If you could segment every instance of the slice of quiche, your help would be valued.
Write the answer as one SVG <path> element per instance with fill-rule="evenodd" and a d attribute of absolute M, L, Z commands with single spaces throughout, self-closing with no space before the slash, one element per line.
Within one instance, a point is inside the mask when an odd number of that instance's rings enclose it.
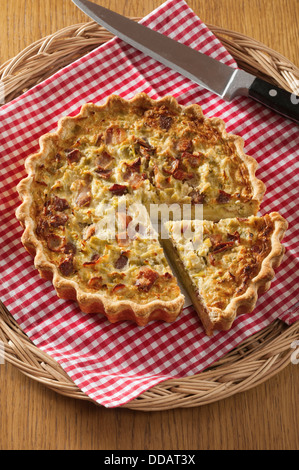
<path fill-rule="evenodd" d="M 169 237 L 163 243 L 172 262 L 177 266 L 178 274 L 184 282 L 185 286 L 207 334 L 212 335 L 215 330 L 229 330 L 237 314 L 251 312 L 255 307 L 258 295 L 268 290 L 275 274 L 273 269 L 279 266 L 284 253 L 284 248 L 281 241 L 287 228 L 287 222 L 276 212 L 259 217 L 254 215 L 248 218 L 229 218 L 218 221 L 172 221 L 165 224 Z"/>

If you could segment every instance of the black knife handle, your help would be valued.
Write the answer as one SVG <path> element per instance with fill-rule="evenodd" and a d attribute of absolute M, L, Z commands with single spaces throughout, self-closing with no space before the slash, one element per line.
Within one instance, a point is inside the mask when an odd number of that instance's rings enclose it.
<path fill-rule="evenodd" d="M 249 96 L 259 102 L 290 119 L 298 123 L 299 123 L 299 97 L 281 88 L 271 84 L 259 78 L 255 78 L 254 82 L 252 84 L 249 89 Z"/>

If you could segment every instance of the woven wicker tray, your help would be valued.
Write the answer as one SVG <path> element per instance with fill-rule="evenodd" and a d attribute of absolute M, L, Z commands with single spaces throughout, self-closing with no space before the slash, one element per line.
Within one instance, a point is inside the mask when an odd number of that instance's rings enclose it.
<path fill-rule="evenodd" d="M 293 351 L 291 347 L 292 342 L 299 339 L 299 321 L 289 327 L 278 319 L 266 328 L 252 336 L 208 369 L 199 374 L 187 378 L 167 380 L 145 392 L 122 407 L 147 411 L 198 406 L 214 402 L 251 388 L 267 380 L 288 365 Z M 111 34 L 92 21 L 67 27 L 30 45 L 15 57 L 0 66 L 0 78 L 4 85 L 6 103 L 10 101 L 57 71 L 111 38 Z M 36 347 L 20 328 L 0 300 L 0 340 L 4 343 L 5 359 L 30 378 L 65 396 L 89 401 L 93 401 L 79 389 L 56 361 Z M 286 58 L 262 44 L 241 34 L 213 26 L 208 25 L 212 32 L 217 36 L 243 69 L 282 87 L 292 92 L 296 92 L 299 81 L 299 70 Z"/>

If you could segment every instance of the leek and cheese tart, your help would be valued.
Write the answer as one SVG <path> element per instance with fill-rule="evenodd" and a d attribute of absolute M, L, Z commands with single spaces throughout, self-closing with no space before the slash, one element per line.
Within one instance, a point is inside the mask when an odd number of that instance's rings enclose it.
<path fill-rule="evenodd" d="M 253 216 L 246 218 L 230 218 L 217 221 L 170 221 L 165 224 L 170 237 L 164 243 L 168 254 L 178 269 L 207 334 L 212 335 L 214 330 L 229 330 L 237 314 L 251 312 L 255 307 L 258 295 L 268 290 L 275 273 L 273 269 L 278 267 L 284 254 L 284 248 L 281 241 L 287 228 L 287 223 L 276 211 L 261 217 Z"/>
<path fill-rule="evenodd" d="M 22 240 L 25 247 L 34 257 L 34 263 L 42 277 L 52 280 L 58 295 L 63 298 L 77 300 L 82 311 L 104 313 L 111 322 L 129 319 L 142 326 L 155 319 L 174 321 L 182 310 L 184 298 L 165 256 L 157 233 L 153 236 L 150 222 L 138 222 L 133 207 L 135 203 L 149 212 L 151 206 L 164 204 L 168 207 L 174 205 L 191 207 L 191 217 L 195 217 L 197 207 L 203 207 L 204 218 L 210 220 L 238 217 L 242 218 L 257 214 L 265 191 L 265 184 L 256 177 L 257 161 L 243 152 L 243 139 L 226 132 L 224 123 L 220 118 L 205 118 L 199 105 L 182 106 L 170 95 L 155 101 L 142 92 L 129 101 L 112 94 L 101 107 L 91 103 L 84 104 L 78 116 L 60 118 L 57 131 L 40 137 L 40 150 L 26 159 L 25 166 L 28 175 L 17 186 L 22 202 L 16 213 L 24 229 Z"/>

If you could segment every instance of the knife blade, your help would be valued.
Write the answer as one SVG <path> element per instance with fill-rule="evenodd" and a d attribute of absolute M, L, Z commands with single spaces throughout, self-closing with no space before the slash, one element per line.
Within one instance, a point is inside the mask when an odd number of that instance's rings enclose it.
<path fill-rule="evenodd" d="M 247 96 L 265 105 L 273 110 L 294 121 L 299 123 L 299 97 L 275 85 L 269 83 L 241 69 L 234 69 L 206 55 L 145 26 L 106 8 L 87 0 L 72 0 L 75 5 L 96 22 L 127 43 L 166 66 L 180 73 L 184 76 L 219 96 L 226 101 L 230 101 L 239 96 Z"/>

